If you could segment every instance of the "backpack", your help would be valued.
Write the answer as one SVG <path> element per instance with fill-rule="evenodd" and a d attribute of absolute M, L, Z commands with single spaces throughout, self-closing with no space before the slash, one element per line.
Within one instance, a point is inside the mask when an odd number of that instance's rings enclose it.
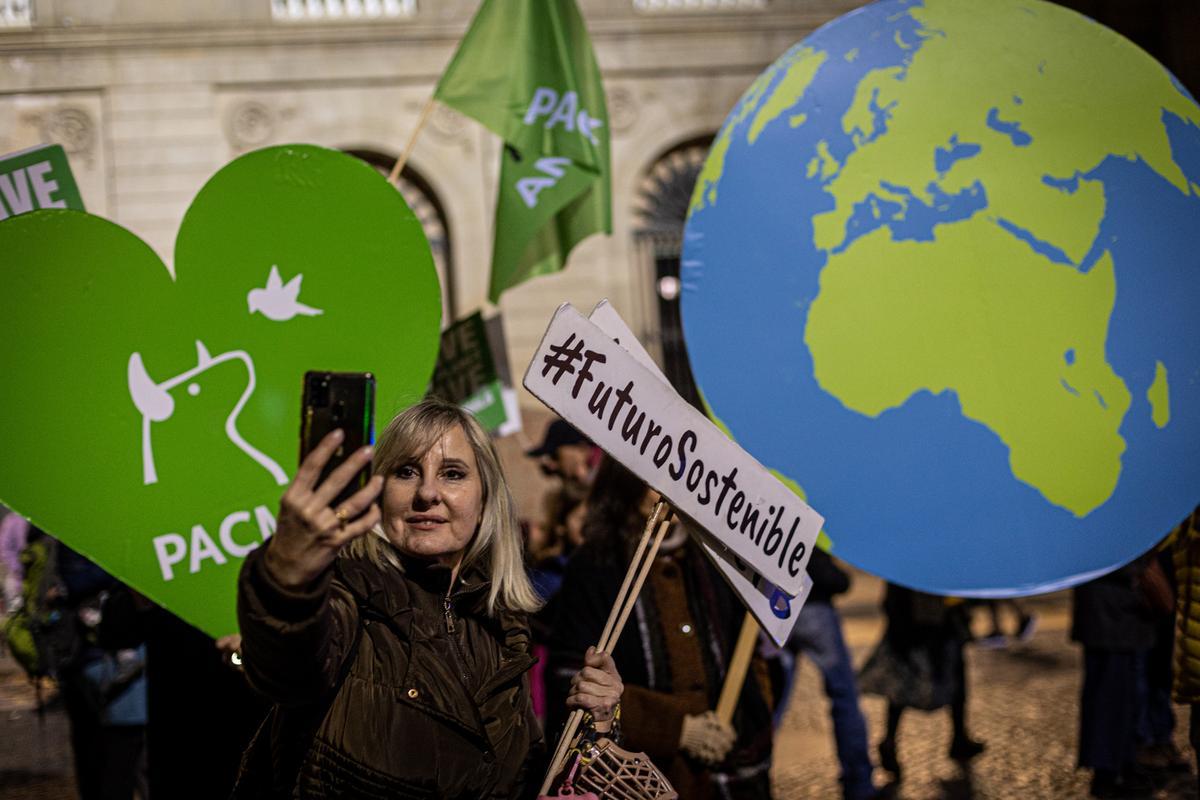
<path fill-rule="evenodd" d="M 4 633 L 10 653 L 31 678 L 56 677 L 59 669 L 74 658 L 82 644 L 74 615 L 55 599 L 56 590 L 61 595 L 57 561 L 57 542 L 49 536 L 42 536 L 26 544 L 20 556 L 25 572 L 22 588 L 22 604 L 4 623 Z"/>

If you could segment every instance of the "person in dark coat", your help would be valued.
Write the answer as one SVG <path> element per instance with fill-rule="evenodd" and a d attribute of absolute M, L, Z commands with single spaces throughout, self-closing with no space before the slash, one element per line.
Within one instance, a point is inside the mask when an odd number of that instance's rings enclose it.
<path fill-rule="evenodd" d="M 145 656 L 139 629 L 122 623 L 111 610 L 110 599 L 127 596 L 129 590 L 95 563 L 63 544 L 56 542 L 58 575 L 61 581 L 64 621 L 75 628 L 74 644 L 65 660 L 57 665 L 56 674 L 69 722 L 77 786 L 81 800 L 127 800 L 145 793 L 145 739 L 146 705 Z"/>
<path fill-rule="evenodd" d="M 276 704 L 247 752 L 235 796 L 261 798 L 515 798 L 536 792 L 541 776 L 542 733 L 533 715 L 527 673 L 532 664 L 528 616 L 539 605 L 525 574 L 514 507 L 492 443 L 477 421 L 459 407 L 427 399 L 397 416 L 381 435 L 369 484 L 336 508 L 329 505 L 356 472 L 372 462 L 371 447 L 356 452 L 318 484 L 322 468 L 342 441 L 338 431 L 326 437 L 304 461 L 282 500 L 277 530 L 269 542 L 245 559 L 239 583 L 238 605 L 244 667 L 251 684 Z M 590 712 L 601 731 L 613 723 L 622 682 L 609 655 L 589 652 L 564 704 Z"/>
<path fill-rule="evenodd" d="M 1144 664 L 1139 670 L 1138 764 L 1150 772 L 1187 774 L 1191 772 L 1188 761 L 1174 744 L 1176 721 L 1171 700 L 1177 593 L 1173 568 L 1173 558 L 1170 546 L 1160 546 L 1155 552 L 1151 566 L 1155 578 L 1159 580 L 1155 601 L 1148 603 L 1153 615 L 1154 643 L 1145 655 Z"/>
<path fill-rule="evenodd" d="M 1153 784 L 1136 765 L 1139 667 L 1154 642 L 1154 615 L 1142 597 L 1138 584 L 1139 577 L 1149 564 L 1147 556 L 1077 588 L 1073 591 L 1073 617 L 1071 638 L 1084 647 L 1084 678 L 1080 704 L 1079 767 L 1093 769 L 1091 796 L 1106 798 L 1148 796 L 1153 790 Z"/>
<path fill-rule="evenodd" d="M 713 712 L 745 611 L 680 525 L 666 538 L 623 632 L 612 651 L 624 683 L 621 724 L 624 748 L 644 752 L 672 783 L 681 798 L 704 800 L 711 798 L 769 798 L 772 733 L 765 665 L 756 656 L 744 683 L 731 726 L 720 723 Z M 589 497 L 583 544 L 570 559 L 558 600 L 558 612 L 549 642 L 548 692 L 550 709 L 560 708 L 569 680 L 589 646 L 598 641 L 657 495 L 616 461 L 604 459 Z M 547 730 L 557 729 L 553 717 Z"/>
<path fill-rule="evenodd" d="M 145 755 L 133 762 L 118 749 L 131 731 L 106 727 L 100 737 L 106 750 L 99 755 L 106 771 L 118 774 L 107 782 L 110 787 L 129 787 L 110 796 L 169 798 L 173 800 L 209 800 L 229 797 L 245 747 L 263 719 L 268 706 L 247 685 L 243 674 L 222 657 L 212 638 L 125 585 L 115 584 L 107 588 L 97 632 L 97 643 L 115 655 L 124 650 L 145 648 L 144 681 L 134 682 L 136 664 L 119 656 L 114 661 L 126 669 L 122 676 L 136 691 L 138 682 L 144 683 Z M 197 762 L 205 765 L 203 770 L 194 769 Z"/>
<path fill-rule="evenodd" d="M 882 641 L 860 673 L 860 689 L 865 693 L 880 694 L 888 699 L 886 734 L 878 746 L 880 765 L 899 781 L 903 771 L 897 754 L 900 723 L 906 708 L 933 710 L 949 706 L 953 733 L 948 755 L 956 761 L 967 762 L 983 752 L 984 744 L 970 737 L 966 723 L 967 689 L 963 646 L 970 640 L 969 619 L 966 604 L 953 598 L 929 594 L 888 583 L 883 606 L 888 624 Z"/>
<path fill-rule="evenodd" d="M 1176 703 L 1191 705 L 1189 737 L 1194 753 L 1197 775 L 1200 776 L 1200 505 L 1172 531 L 1168 538 L 1177 589 L 1173 667 L 1172 700 Z"/>

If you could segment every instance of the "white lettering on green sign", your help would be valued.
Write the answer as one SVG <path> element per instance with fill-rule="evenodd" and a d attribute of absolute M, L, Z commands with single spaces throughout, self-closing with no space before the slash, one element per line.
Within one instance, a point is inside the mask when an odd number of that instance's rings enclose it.
<path fill-rule="evenodd" d="M 53 170 L 50 161 L 44 161 L 0 175 L 0 220 L 40 208 L 67 208 L 66 200 L 52 196 L 59 190 L 58 181 L 46 176 Z"/>
<path fill-rule="evenodd" d="M 177 533 L 167 533 L 154 537 L 153 544 L 157 561 L 164 581 L 172 581 L 175 576 L 174 566 L 188 557 L 189 573 L 194 574 L 200 571 L 205 560 L 211 560 L 218 565 L 227 563 L 226 554 L 238 558 L 243 558 L 269 538 L 275 532 L 276 522 L 268 507 L 258 506 L 253 509 L 254 520 L 258 529 L 259 540 L 245 541 L 245 534 L 239 532 L 240 541 L 235 538 L 235 526 L 251 525 L 251 512 L 240 510 L 228 514 L 219 524 L 216 542 L 201 523 L 192 526 L 190 540 Z"/>
<path fill-rule="evenodd" d="M 535 91 L 523 119 L 524 125 L 532 125 L 542 117 L 546 117 L 543 127 L 550 130 L 561 124 L 565 130 L 578 133 L 586 138 L 594 145 L 600 145 L 594 131 L 604 124 L 603 120 L 594 117 L 585 109 L 580 109 L 578 95 L 575 91 L 567 91 L 560 97 L 557 91 L 548 87 L 538 87 Z"/>
<path fill-rule="evenodd" d="M 538 202 L 538 196 L 542 190 L 555 186 L 560 178 L 565 174 L 565 169 L 570 163 L 570 159 L 563 157 L 543 157 L 536 162 L 535 168 L 545 176 L 536 176 L 524 178 L 517 181 L 516 186 L 517 190 L 527 207 L 531 209 L 535 208 Z"/>

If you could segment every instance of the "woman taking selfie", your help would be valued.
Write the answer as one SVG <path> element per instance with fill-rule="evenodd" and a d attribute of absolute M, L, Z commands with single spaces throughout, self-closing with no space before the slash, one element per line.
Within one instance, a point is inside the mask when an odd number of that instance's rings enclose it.
<path fill-rule="evenodd" d="M 320 483 L 321 470 L 343 440 L 339 431 L 327 436 L 305 460 L 283 496 L 275 535 L 245 561 L 239 582 L 238 608 L 246 673 L 252 685 L 276 704 L 245 755 L 235 797 L 376 797 L 503 798 L 527 796 L 539 785 L 544 764 L 542 734 L 532 712 L 527 674 L 530 667 L 528 616 L 539 605 L 524 572 L 520 538 L 513 503 L 492 444 L 475 419 L 454 405 L 427 400 L 398 415 L 383 433 L 373 454 L 369 446 L 351 455 Z M 609 655 L 589 653 L 566 704 L 589 711 L 603 729 L 611 720 L 623 687 Z M 366 486 L 337 507 L 329 505 L 359 470 L 373 461 L 373 476 Z"/>

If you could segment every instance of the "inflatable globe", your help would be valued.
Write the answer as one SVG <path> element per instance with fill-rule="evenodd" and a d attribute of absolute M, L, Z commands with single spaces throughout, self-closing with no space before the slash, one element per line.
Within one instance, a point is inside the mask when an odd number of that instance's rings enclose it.
<path fill-rule="evenodd" d="M 883 0 L 829 23 L 786 53 L 756 80 L 727 118 L 698 180 L 686 225 L 682 269 L 684 329 L 693 369 L 710 411 L 749 452 L 794 484 L 823 515 L 834 554 L 890 580 L 929 591 L 972 596 L 1020 595 L 1068 586 L 1126 563 L 1155 544 L 1200 502 L 1200 108 L 1166 70 L 1133 44 L 1073 11 L 1037 0 Z"/>

